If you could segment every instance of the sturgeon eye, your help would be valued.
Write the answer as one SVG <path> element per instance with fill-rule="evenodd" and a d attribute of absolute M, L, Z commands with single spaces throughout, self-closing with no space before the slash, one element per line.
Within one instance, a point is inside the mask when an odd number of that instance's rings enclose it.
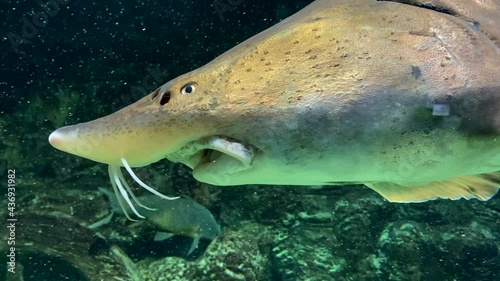
<path fill-rule="evenodd" d="M 187 84 L 181 88 L 181 94 L 188 95 L 193 93 L 196 89 L 197 85 L 194 83 L 189 83 Z"/>

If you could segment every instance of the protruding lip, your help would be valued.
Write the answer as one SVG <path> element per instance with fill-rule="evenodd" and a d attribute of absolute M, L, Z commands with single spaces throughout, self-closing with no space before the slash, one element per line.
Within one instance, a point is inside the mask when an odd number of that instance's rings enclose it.
<path fill-rule="evenodd" d="M 168 159 L 174 162 L 181 162 L 193 169 L 208 165 L 214 165 L 217 160 L 219 166 L 231 159 L 236 160 L 237 166 L 242 170 L 248 169 L 252 164 L 255 154 L 255 149 L 253 146 L 244 144 L 236 140 L 222 136 L 212 136 L 189 143 L 176 152 L 166 156 Z"/>

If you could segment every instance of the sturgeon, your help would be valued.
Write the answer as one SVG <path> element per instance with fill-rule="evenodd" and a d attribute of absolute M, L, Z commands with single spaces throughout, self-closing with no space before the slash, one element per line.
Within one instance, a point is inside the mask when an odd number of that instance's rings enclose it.
<path fill-rule="evenodd" d="M 58 129 L 49 136 L 49 142 L 57 149 L 109 165 L 110 177 L 115 189 L 133 209 L 129 196 L 134 197 L 122 176 L 120 167 L 125 167 L 139 184 L 162 196 L 135 176 L 131 168 L 145 166 L 163 159 L 185 164 L 192 169 L 194 178 L 202 182 L 220 186 L 254 184 L 293 185 L 339 185 L 364 183 L 391 202 L 420 202 L 439 198 L 488 200 L 498 191 L 500 183 L 500 27 L 500 2 L 494 0 L 472 1 L 461 0 L 391 1 L 357 0 L 317 0 L 294 15 L 243 42 L 201 67 L 171 80 L 140 100 L 108 116 L 92 121 Z"/>

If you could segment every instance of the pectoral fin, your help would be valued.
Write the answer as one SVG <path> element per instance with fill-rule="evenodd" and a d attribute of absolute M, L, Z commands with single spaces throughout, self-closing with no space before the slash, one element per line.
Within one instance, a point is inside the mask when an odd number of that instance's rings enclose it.
<path fill-rule="evenodd" d="M 187 254 L 188 255 L 190 255 L 198 246 L 200 238 L 198 237 L 193 237 L 193 240 L 190 248 Z"/>
<path fill-rule="evenodd" d="M 169 239 L 175 235 L 176 234 L 171 233 L 161 232 L 156 232 L 154 237 L 154 241 L 156 241 L 156 242 L 165 240 Z"/>
<path fill-rule="evenodd" d="M 102 219 L 88 226 L 88 228 L 93 230 L 98 228 L 104 225 L 109 223 L 111 220 L 114 214 L 114 212 L 111 212 L 109 215 Z"/>
<path fill-rule="evenodd" d="M 468 199 L 475 198 L 484 201 L 488 200 L 495 195 L 500 187 L 500 172 L 494 172 L 496 173 L 455 177 L 445 181 L 435 182 L 422 186 L 405 186 L 394 183 L 383 182 L 371 183 L 365 183 L 365 185 L 372 189 L 391 202 L 409 203 L 412 202 L 422 202 L 441 198 L 455 200 L 463 198 Z"/>

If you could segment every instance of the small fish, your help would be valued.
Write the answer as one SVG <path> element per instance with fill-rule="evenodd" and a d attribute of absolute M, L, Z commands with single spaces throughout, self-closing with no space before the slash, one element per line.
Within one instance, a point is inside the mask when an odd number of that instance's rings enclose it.
<path fill-rule="evenodd" d="M 160 231 L 155 234 L 155 241 L 163 240 L 175 235 L 181 235 L 191 237 L 193 240 L 188 255 L 197 248 L 200 238 L 212 240 L 221 235 L 221 230 L 219 225 L 209 210 L 191 199 L 182 197 L 175 200 L 166 200 L 154 195 L 146 195 L 137 198 L 138 201 L 148 205 L 148 208 L 142 212 L 146 220 L 152 222 Z M 104 188 L 98 190 L 107 196 L 111 204 L 113 211 L 111 215 L 98 222 L 93 224 L 89 228 L 94 229 L 109 222 L 113 213 L 116 212 L 124 215 L 130 211 L 130 207 L 126 208 L 121 208 L 118 202 L 118 199 L 114 193 Z"/>
<path fill-rule="evenodd" d="M 109 165 L 109 174 L 116 193 L 139 215 L 131 203 L 134 199 L 120 171 L 124 166 L 137 183 L 153 192 L 157 192 L 136 177 L 131 168 L 145 166 L 166 158 L 187 165 L 197 180 L 214 185 L 270 184 L 277 185 L 331 185 L 364 183 L 391 202 L 420 202 L 440 198 L 457 199 L 461 198 L 487 200 L 496 194 L 500 185 L 500 22 L 500 1 L 432 0 L 421 1 L 317 0 L 299 12 L 236 46 L 204 66 L 173 79 L 135 103 L 108 116 L 85 123 L 61 128 L 50 134 L 49 141 L 57 149 Z"/>

